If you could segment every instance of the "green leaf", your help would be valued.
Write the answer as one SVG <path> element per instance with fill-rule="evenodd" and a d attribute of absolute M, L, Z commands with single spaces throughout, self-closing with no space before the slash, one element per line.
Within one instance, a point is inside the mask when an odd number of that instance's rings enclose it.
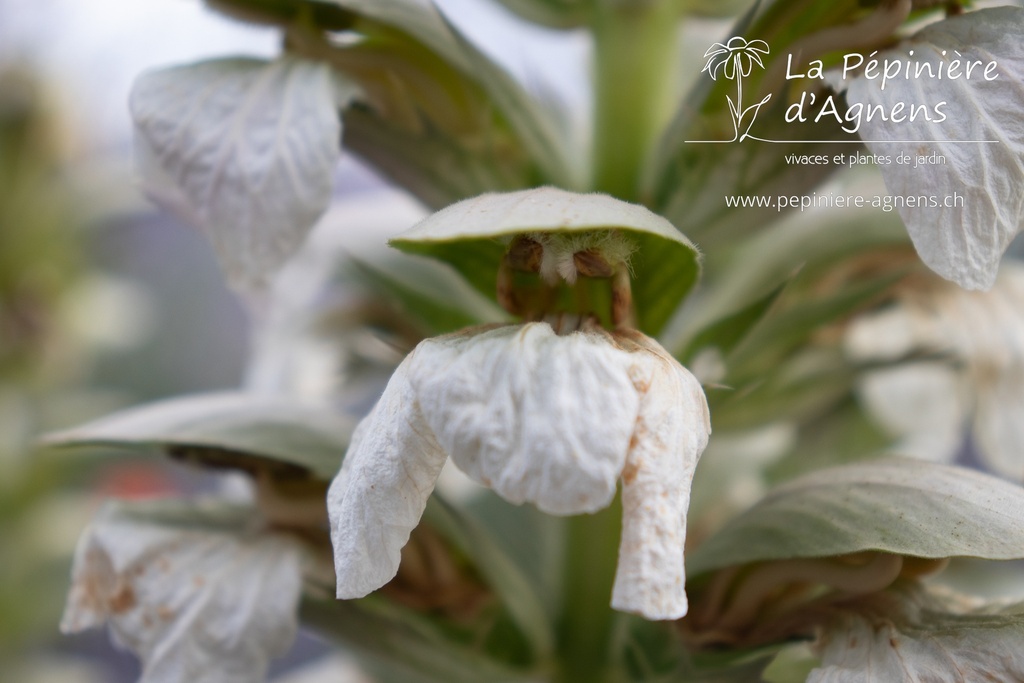
<path fill-rule="evenodd" d="M 561 608 L 559 601 L 563 595 L 563 578 L 566 550 L 566 518 L 545 514 L 532 505 L 513 505 L 490 491 L 485 491 L 464 503 L 465 511 L 492 537 L 500 538 L 503 553 L 515 562 L 541 600 L 550 620 L 556 619 Z"/>
<path fill-rule="evenodd" d="M 529 157 L 517 150 L 502 150 L 500 154 L 492 148 L 472 149 L 426 122 L 420 131 L 409 131 L 365 106 L 352 106 L 344 114 L 345 146 L 433 209 L 440 209 L 461 199 L 490 191 L 513 190 L 537 184 L 541 179 Z"/>
<path fill-rule="evenodd" d="M 1024 488 L 972 470 L 907 459 L 887 458 L 816 471 L 779 487 L 688 555 L 687 563 L 691 576 L 730 566 L 774 560 L 842 555 L 864 551 L 879 551 L 924 558 L 971 557 L 1006 559 L 1024 558 Z"/>
<path fill-rule="evenodd" d="M 531 644 L 535 658 L 542 661 L 550 655 L 554 647 L 554 636 L 545 609 L 531 583 L 518 567 L 484 529 L 436 496 L 431 496 L 424 514 L 424 520 L 456 547 L 470 558 L 487 584 L 497 595 Z"/>
<path fill-rule="evenodd" d="M 547 187 L 506 194 L 487 194 L 461 202 L 433 215 L 391 241 L 391 245 L 404 251 L 431 256 L 452 264 L 476 289 L 496 300 L 496 275 L 510 238 L 521 233 L 568 233 L 615 229 L 637 242 L 639 248 L 630 261 L 633 273 L 632 290 L 640 330 L 655 336 L 698 279 L 701 258 L 696 247 L 667 221 L 642 207 L 599 194 L 579 194 Z"/>
<path fill-rule="evenodd" d="M 485 93 L 487 102 L 492 103 L 506 120 L 531 158 L 539 164 L 547 181 L 564 185 L 574 185 L 566 151 L 557 124 L 522 88 L 515 80 L 463 36 L 432 3 L 409 0 L 332 0 L 335 4 L 373 22 L 403 32 L 424 46 L 464 76 Z"/>
<path fill-rule="evenodd" d="M 353 651 L 356 656 L 366 659 L 377 680 L 407 683 L 427 683 L 441 681 L 448 683 L 478 683 L 482 681 L 500 681 L 509 683 L 535 681 L 536 673 L 518 671 L 493 660 L 478 650 L 451 641 L 442 630 L 420 615 L 407 609 L 371 597 L 358 601 L 304 600 L 300 612 L 302 622 Z"/>
<path fill-rule="evenodd" d="M 132 408 L 78 427 L 48 435 L 43 440 L 44 445 L 61 448 L 158 449 L 166 453 L 180 455 L 214 467 L 249 469 L 261 467 L 331 479 L 338 470 L 354 425 L 351 420 L 319 406 L 312 406 L 296 400 L 234 392 L 179 397 Z"/>
<path fill-rule="evenodd" d="M 724 355 L 729 354 L 764 316 L 786 287 L 788 280 L 774 289 L 764 296 L 736 311 L 718 319 L 702 329 L 686 344 L 683 351 L 678 356 L 684 365 L 704 348 L 715 348 Z"/>
<path fill-rule="evenodd" d="M 837 347 L 805 347 L 796 353 L 779 361 L 775 367 L 765 370 L 763 375 L 746 380 L 733 388 L 711 388 L 708 398 L 715 429 L 752 429 L 773 421 L 800 422 L 818 420 L 851 392 L 855 375 Z M 727 376 L 726 384 L 731 387 L 730 380 Z"/>
<path fill-rule="evenodd" d="M 766 316 L 761 324 L 743 339 L 743 343 L 736 347 L 727 362 L 729 369 L 729 381 L 761 376 L 776 367 L 783 358 L 806 341 L 813 334 L 829 324 L 834 323 L 875 301 L 907 274 L 901 268 L 839 290 L 825 297 L 802 301 L 776 313 Z"/>
<path fill-rule="evenodd" d="M 437 336 L 482 323 L 499 322 L 507 319 L 507 315 L 497 307 L 485 300 L 447 267 L 435 262 L 390 252 L 399 257 L 397 264 L 386 261 L 372 263 L 352 257 L 356 279 L 369 285 L 393 301 L 403 315 L 414 321 L 425 336 Z"/>

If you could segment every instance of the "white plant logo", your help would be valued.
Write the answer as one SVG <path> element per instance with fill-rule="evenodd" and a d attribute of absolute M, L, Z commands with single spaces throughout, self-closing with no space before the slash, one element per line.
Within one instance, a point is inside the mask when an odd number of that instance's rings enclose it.
<path fill-rule="evenodd" d="M 742 141 L 750 136 L 749 132 L 761 107 L 772 97 L 770 93 L 758 102 L 747 107 L 743 108 L 743 78 L 749 76 L 755 64 L 763 69 L 762 55 L 769 54 L 769 47 L 764 40 L 747 40 L 738 36 L 729 39 L 727 43 L 714 43 L 704 54 L 706 62 L 702 72 L 706 72 L 716 81 L 720 72 L 727 80 L 735 80 L 737 84 L 736 101 L 728 94 L 727 98 L 734 127 L 734 137 L 726 142 Z"/>

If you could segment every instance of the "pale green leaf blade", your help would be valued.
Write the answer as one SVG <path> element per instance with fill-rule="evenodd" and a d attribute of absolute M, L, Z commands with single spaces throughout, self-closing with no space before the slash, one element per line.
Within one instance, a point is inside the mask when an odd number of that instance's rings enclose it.
<path fill-rule="evenodd" d="M 43 442 L 47 446 L 63 448 L 108 448 L 120 450 L 140 450 L 157 449 L 196 458 L 214 465 L 248 469 L 259 464 L 273 467 L 275 463 L 283 463 L 324 479 L 331 479 L 338 470 L 353 427 L 352 421 L 323 407 L 305 404 L 297 400 L 232 392 L 179 397 L 132 408 L 81 426 L 48 435 Z"/>
<path fill-rule="evenodd" d="M 1024 488 L 972 470 L 907 459 L 889 458 L 816 471 L 783 485 L 727 525 L 686 557 L 692 576 L 732 565 L 806 557 L 826 557 L 871 550 L 925 558 L 972 557 L 1004 559 L 1024 558 Z"/>

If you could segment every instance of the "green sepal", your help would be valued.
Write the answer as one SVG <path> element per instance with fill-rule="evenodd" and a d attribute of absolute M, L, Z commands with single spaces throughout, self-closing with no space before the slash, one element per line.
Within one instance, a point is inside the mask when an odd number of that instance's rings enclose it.
<path fill-rule="evenodd" d="M 700 271 L 700 255 L 696 247 L 667 221 L 643 207 L 599 194 L 580 194 L 549 187 L 517 192 L 486 194 L 457 203 L 429 217 L 390 242 L 392 246 L 407 252 L 435 257 L 452 265 L 477 289 L 496 300 L 496 280 L 499 266 L 512 236 L 527 233 L 579 233 L 603 230 L 618 230 L 638 247 L 631 259 L 633 301 L 637 312 L 638 328 L 650 335 L 656 335 L 697 281 Z M 594 287 L 593 298 L 599 300 L 600 288 Z"/>
<path fill-rule="evenodd" d="M 923 558 L 973 557 L 1000 560 L 1024 558 L 1024 488 L 973 470 L 902 458 L 885 458 L 816 471 L 780 486 L 687 555 L 687 571 L 691 577 L 722 568 L 758 562 L 843 555 L 865 551 L 878 551 Z"/>
<path fill-rule="evenodd" d="M 48 435 L 42 441 L 43 445 L 58 448 L 85 448 L 124 451 L 158 451 L 217 468 L 227 468 L 253 471 L 258 469 L 282 476 L 309 476 L 330 480 L 338 470 L 354 426 L 352 420 L 321 407 L 308 405 L 296 400 L 234 392 L 226 392 L 179 397 L 131 408 L 80 426 Z"/>

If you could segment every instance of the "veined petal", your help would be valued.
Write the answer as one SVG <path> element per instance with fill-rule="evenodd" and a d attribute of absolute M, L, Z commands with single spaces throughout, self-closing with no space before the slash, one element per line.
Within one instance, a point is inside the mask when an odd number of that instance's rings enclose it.
<path fill-rule="evenodd" d="M 1024 620 L 1019 614 L 1020 606 L 1004 610 L 970 610 L 954 603 L 952 597 L 930 594 L 917 584 L 901 589 L 891 589 L 850 607 L 831 620 L 823 630 L 815 646 L 824 664 L 810 673 L 807 683 L 888 683 L 892 681 L 918 681 L 930 683 L 961 683 L 967 681 L 1024 681 Z"/>
<path fill-rule="evenodd" d="M 616 332 L 616 338 L 628 348 L 632 347 L 634 358 L 641 359 L 632 375 L 634 385 L 641 398 L 640 410 L 623 474 L 623 528 L 612 600 L 613 609 L 638 613 L 650 619 L 675 619 L 687 614 L 683 552 L 691 483 L 698 460 L 708 442 L 711 426 L 708 406 L 700 383 L 655 341 L 637 332 Z"/>
<path fill-rule="evenodd" d="M 927 117 L 921 113 L 895 121 L 866 116 L 859 133 L 872 153 L 893 156 L 903 153 L 915 158 L 939 154 L 944 161 L 925 165 L 896 163 L 879 166 L 889 194 L 899 196 L 930 195 L 944 199 L 960 195 L 960 205 L 929 208 L 901 204 L 898 209 L 921 259 L 939 275 L 969 289 L 988 289 L 993 285 L 1001 256 L 1024 222 L 1024 195 L 1018 190 L 1024 181 L 1024 133 L 1019 125 L 1020 102 L 1024 96 L 1024 47 L 1018 37 L 1024 28 L 1024 10 L 1018 7 L 995 7 L 972 12 L 928 25 L 902 47 L 878 57 L 880 61 L 928 65 L 934 75 L 957 61 L 956 78 L 917 77 L 916 68 L 887 80 L 857 78 L 849 85 L 848 102 L 863 104 L 864 112 L 877 106 L 896 115 L 894 107 L 916 102 L 937 109 Z M 968 79 L 963 68 L 969 62 L 998 65 L 988 79 L 978 68 Z"/>
<path fill-rule="evenodd" d="M 269 659 L 287 651 L 297 632 L 297 609 L 302 583 L 301 548 L 285 536 L 166 525 L 128 513 L 123 505 L 107 505 L 81 538 L 75 554 L 72 585 L 61 626 L 63 632 L 76 632 L 108 621 L 114 638 L 142 658 L 141 683 L 253 683 L 264 679 Z"/>
<path fill-rule="evenodd" d="M 411 380 L 415 366 L 423 356 L 431 356 L 421 345 L 400 364 L 373 410 L 356 428 L 339 474 L 332 482 L 327 499 L 337 578 L 337 598 L 347 599 L 362 597 L 386 584 L 398 571 L 401 551 L 421 516 L 447 457 L 423 418 Z"/>
<path fill-rule="evenodd" d="M 462 471 L 513 503 L 531 502 L 547 513 L 564 515 L 592 512 L 607 506 L 615 495 L 617 481 L 622 470 L 640 403 L 628 373 L 635 360 L 612 344 L 608 333 L 596 327 L 560 336 L 545 322 L 457 333 L 425 341 L 416 349 L 422 364 L 410 375 L 426 423 Z"/>
<path fill-rule="evenodd" d="M 269 278 L 297 248 L 330 201 L 334 168 L 339 158 L 341 126 L 337 110 L 351 99 L 355 88 L 342 84 L 324 64 L 288 58 L 270 62 L 238 58 L 214 60 L 145 73 L 134 84 L 129 102 L 136 128 L 137 161 L 144 186 L 150 197 L 203 231 L 211 242 L 228 280 L 239 289 L 263 286 Z"/>

